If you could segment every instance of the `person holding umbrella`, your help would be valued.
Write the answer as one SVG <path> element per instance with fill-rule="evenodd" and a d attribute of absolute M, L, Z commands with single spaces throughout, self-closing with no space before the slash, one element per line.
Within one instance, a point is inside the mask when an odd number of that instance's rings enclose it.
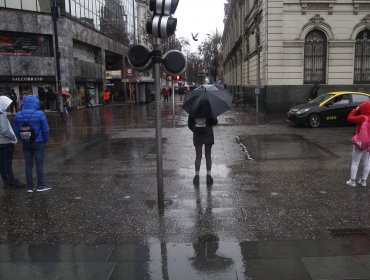
<path fill-rule="evenodd" d="M 214 145 L 214 139 L 213 126 L 218 124 L 217 116 L 230 109 L 231 103 L 231 98 L 227 93 L 216 88 L 209 87 L 208 85 L 204 85 L 188 93 L 182 107 L 185 111 L 189 113 L 188 124 L 189 129 L 193 132 L 193 143 L 195 147 L 196 154 L 195 165 L 195 175 L 193 181 L 194 186 L 198 186 L 200 181 L 199 174 L 201 164 L 203 144 L 205 148 L 206 167 L 207 170 L 206 185 L 213 185 L 213 179 L 211 173 L 212 160 L 211 157 L 212 146 Z"/>
<path fill-rule="evenodd" d="M 195 165 L 195 175 L 193 181 L 193 185 L 199 185 L 200 179 L 199 175 L 201 163 L 203 146 L 204 145 L 205 149 L 206 169 L 207 171 L 206 184 L 209 185 L 213 184 L 213 179 L 211 175 L 211 171 L 212 161 L 211 155 L 212 145 L 214 145 L 214 139 L 213 126 L 218 124 L 217 118 L 209 118 L 206 116 L 201 114 L 201 109 L 197 118 L 189 116 L 188 121 L 188 125 L 189 129 L 193 132 L 193 143 L 195 147 L 196 154 Z M 207 104 L 202 105 L 207 107 Z"/>

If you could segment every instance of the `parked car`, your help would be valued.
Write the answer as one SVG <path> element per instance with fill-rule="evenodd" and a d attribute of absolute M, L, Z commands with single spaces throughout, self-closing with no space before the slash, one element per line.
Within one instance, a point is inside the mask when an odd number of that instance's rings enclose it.
<path fill-rule="evenodd" d="M 295 106 L 288 111 L 286 119 L 298 125 L 307 125 L 314 128 L 321 126 L 323 124 L 343 124 L 347 123 L 347 117 L 350 111 L 363 102 L 370 101 L 370 94 L 361 92 L 337 91 L 339 92 L 331 92 L 325 93 L 306 103 Z"/>

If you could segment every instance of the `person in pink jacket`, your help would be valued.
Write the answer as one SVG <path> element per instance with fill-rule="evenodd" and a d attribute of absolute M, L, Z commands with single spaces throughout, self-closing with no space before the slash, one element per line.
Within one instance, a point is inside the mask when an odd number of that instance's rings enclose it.
<path fill-rule="evenodd" d="M 350 179 L 345 183 L 351 187 L 356 187 L 356 177 L 359 165 L 362 157 L 364 168 L 362 177 L 357 181 L 360 186 L 366 187 L 367 183 L 367 179 L 369 174 L 370 169 L 369 158 L 369 152 L 367 149 L 363 150 L 358 149 L 355 145 L 353 145 L 352 154 L 351 172 Z M 366 119 L 367 116 L 370 121 L 370 102 L 364 102 L 359 106 L 351 111 L 347 118 L 348 122 L 356 124 L 356 134 L 359 132 L 361 125 Z"/>

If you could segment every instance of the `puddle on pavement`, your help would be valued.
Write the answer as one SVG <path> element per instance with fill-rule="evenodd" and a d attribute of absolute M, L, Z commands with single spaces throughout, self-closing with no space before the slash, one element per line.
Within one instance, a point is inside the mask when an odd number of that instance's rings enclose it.
<path fill-rule="evenodd" d="M 329 151 L 306 139 L 299 135 L 291 134 L 271 134 L 269 135 L 239 135 L 240 141 L 246 148 L 253 159 L 262 160 L 296 159 L 326 158 L 336 156 Z"/>

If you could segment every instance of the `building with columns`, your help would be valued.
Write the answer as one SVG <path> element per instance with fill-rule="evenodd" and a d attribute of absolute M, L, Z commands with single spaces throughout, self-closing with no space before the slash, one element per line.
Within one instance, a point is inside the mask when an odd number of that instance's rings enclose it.
<path fill-rule="evenodd" d="M 136 76 L 129 73 L 126 56 L 130 45 L 136 43 L 140 37 L 140 25 L 143 20 L 139 15 L 144 15 L 148 7 L 149 0 L 55 0 L 60 10 L 60 14 L 57 23 L 59 54 L 55 51 L 53 23 L 51 12 L 51 5 L 53 0 L 0 0 L 0 75 L 0 95 L 6 94 L 13 88 L 17 94 L 20 103 L 24 95 L 32 94 L 38 96 L 47 103 L 50 109 L 55 110 L 54 93 L 56 89 L 56 56 L 59 55 L 60 61 L 61 83 L 62 89 L 68 91 L 72 94 L 72 106 L 77 107 L 85 106 L 86 97 L 90 95 L 96 104 L 100 102 L 103 91 L 108 87 L 115 93 L 117 101 L 127 101 L 130 95 L 134 102 L 145 102 L 147 95 L 136 94 L 141 85 Z"/>
<path fill-rule="evenodd" d="M 224 81 L 235 96 L 242 95 L 246 98 L 248 103 L 254 104 L 256 99 L 256 93 L 260 93 L 258 98 L 260 107 L 265 113 L 280 113 L 285 112 L 294 104 L 307 102 L 310 91 L 316 82 L 320 85 L 319 93 L 335 90 L 350 90 L 370 92 L 370 1 L 350 0 L 291 0 L 287 1 L 277 0 L 229 0 L 225 7 L 225 24 L 223 36 L 223 51 Z"/>

